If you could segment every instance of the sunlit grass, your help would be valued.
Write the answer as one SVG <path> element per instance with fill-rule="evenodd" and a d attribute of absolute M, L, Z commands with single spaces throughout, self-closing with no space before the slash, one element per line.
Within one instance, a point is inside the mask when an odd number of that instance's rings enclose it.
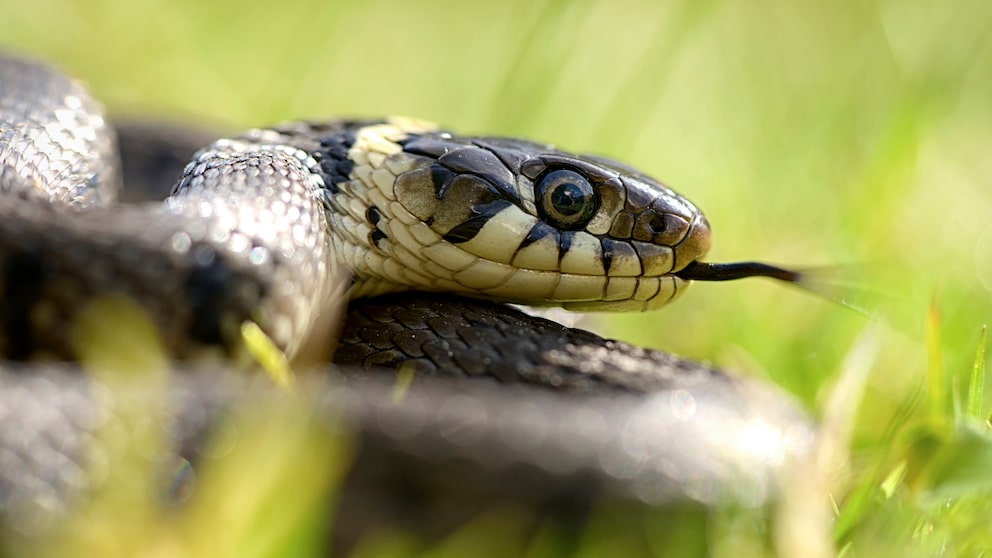
<path fill-rule="evenodd" d="M 705 210 L 715 232 L 714 261 L 758 259 L 799 267 L 836 265 L 851 271 L 877 317 L 877 359 L 870 372 L 847 445 L 847 468 L 830 481 L 832 543 L 846 556 L 977 555 L 992 548 L 989 417 L 984 327 L 992 317 L 992 132 L 991 8 L 979 0 L 937 4 L 917 0 L 828 3 L 683 1 L 515 2 L 294 2 L 263 9 L 232 0 L 127 3 L 0 0 L 0 42 L 57 61 L 84 78 L 112 110 L 204 119 L 234 128 L 305 116 L 400 113 L 434 120 L 460 130 L 525 136 L 622 159 L 671 184 Z M 846 357 L 869 322 L 865 317 L 797 290 L 758 280 L 731 284 L 694 286 L 668 310 L 595 323 L 611 335 L 707 361 L 776 383 L 823 415 Z M 672 518 L 624 518 L 621 511 L 595 517 L 576 554 L 593 555 L 610 548 L 656 556 L 673 547 L 684 555 L 764 555 L 774 552 L 774 522 L 764 513 L 684 511 L 685 530 L 665 528 Z M 552 533 L 521 540 L 504 518 L 488 518 L 433 548 L 400 532 L 359 546 L 361 556 L 463 555 L 497 537 L 506 540 L 505 554 L 552 555 L 559 548 Z"/>

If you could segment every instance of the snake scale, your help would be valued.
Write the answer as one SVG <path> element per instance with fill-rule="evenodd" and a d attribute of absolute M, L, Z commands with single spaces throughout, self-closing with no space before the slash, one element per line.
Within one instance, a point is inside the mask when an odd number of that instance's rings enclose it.
<path fill-rule="evenodd" d="M 86 318 L 101 301 L 125 300 L 141 309 L 178 371 L 152 394 L 133 381 L 127 396 L 168 401 L 169 451 L 196 467 L 205 457 L 197 450 L 225 410 L 249 398 L 260 414 L 282 396 L 277 388 L 235 369 L 246 360 L 243 325 L 254 324 L 290 359 L 334 352 L 334 364 L 305 375 L 310 406 L 345 417 L 360 443 L 340 506 L 375 510 L 373 523 L 393 514 L 427 532 L 446 522 L 408 502 L 402 507 L 386 487 L 423 485 L 473 502 L 512 501 L 576 503 L 604 495 L 654 505 L 684 500 L 761 502 L 774 495 L 782 464 L 807 451 L 815 430 L 803 411 L 777 390 L 677 357 L 610 340 L 536 317 L 497 302 L 563 306 L 575 310 L 648 310 L 663 306 L 694 279 L 731 279 L 731 269 L 700 263 L 710 244 L 709 226 L 699 210 L 679 194 L 627 165 L 519 139 L 461 136 L 424 122 L 404 118 L 287 123 L 202 145 L 203 134 L 168 127 L 129 125 L 113 128 L 81 85 L 42 62 L 0 56 L 0 355 L 0 517 L 7 529 L 31 535 L 55 525 L 99 484 L 85 474 L 95 416 L 114 417 L 114 399 L 93 397 L 102 383 L 70 363 L 86 353 Z M 396 368 L 413 375 L 403 397 L 395 397 Z M 345 534 L 367 527 L 355 512 L 343 521 Z M 161 191 L 173 185 L 166 202 L 137 201 Z M 746 266 L 737 276 L 768 274 Z M 333 324 L 348 306 L 340 331 Z"/>

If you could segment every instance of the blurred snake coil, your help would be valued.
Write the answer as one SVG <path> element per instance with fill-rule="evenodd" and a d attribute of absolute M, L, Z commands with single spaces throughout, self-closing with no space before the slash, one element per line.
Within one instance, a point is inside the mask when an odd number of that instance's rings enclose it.
<path fill-rule="evenodd" d="M 710 225 L 692 202 L 627 165 L 519 139 L 463 136 L 408 118 L 286 123 L 211 142 L 206 132 L 144 122 L 111 123 L 81 85 L 44 63 L 0 56 L 0 356 L 0 519 L 6 529 L 29 537 L 53 528 L 111 482 L 106 471 L 92 475 L 94 455 L 108 455 L 95 434 L 133 401 L 155 411 L 166 437 L 149 461 L 180 460 L 195 471 L 211 458 L 208 439 L 233 409 L 250 401 L 252 414 L 274 409 L 286 394 L 266 378 L 246 372 L 245 324 L 255 326 L 290 361 L 312 363 L 297 373 L 296 395 L 330 435 L 346 425 L 356 444 L 337 506 L 352 510 L 334 529 L 344 541 L 386 520 L 434 533 L 502 501 L 552 513 L 583 508 L 605 496 L 652 507 L 685 501 L 757 505 L 774 497 L 782 468 L 809 449 L 816 427 L 791 399 L 768 386 L 657 351 L 646 350 L 529 315 L 502 302 L 583 310 L 653 310 L 671 301 L 701 272 L 710 241 Z M 123 377 L 90 372 L 102 360 L 88 340 L 134 327 L 144 319 L 154 324 L 154 346 L 173 362 L 166 380 L 154 380 L 122 346 Z M 332 354 L 334 363 L 312 364 L 314 358 Z M 138 321 L 120 318 L 140 307 Z"/>

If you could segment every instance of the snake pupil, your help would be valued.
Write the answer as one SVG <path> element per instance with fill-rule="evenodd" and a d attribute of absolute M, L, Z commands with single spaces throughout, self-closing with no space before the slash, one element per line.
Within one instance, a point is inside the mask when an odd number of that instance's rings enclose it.
<path fill-rule="evenodd" d="M 560 169 L 548 173 L 538 181 L 537 192 L 543 216 L 560 229 L 571 230 L 582 228 L 591 219 L 598 207 L 599 202 L 597 194 L 589 180 L 577 172 L 566 169 Z"/>
<path fill-rule="evenodd" d="M 584 198 L 583 193 L 580 187 L 573 183 L 562 183 L 556 187 L 552 194 L 552 202 L 557 210 L 562 214 L 571 216 L 581 211 L 584 204 Z"/>

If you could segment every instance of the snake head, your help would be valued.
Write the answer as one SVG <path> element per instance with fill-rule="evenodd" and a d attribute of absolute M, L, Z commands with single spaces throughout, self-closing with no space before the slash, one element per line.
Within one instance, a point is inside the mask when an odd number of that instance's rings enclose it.
<path fill-rule="evenodd" d="M 704 216 L 691 202 L 661 183 L 623 164 L 597 157 L 571 154 L 546 144 L 506 138 L 463 137 L 424 126 L 393 122 L 359 128 L 349 146 L 349 158 L 355 162 L 350 182 L 341 185 L 352 197 L 370 200 L 364 215 L 373 226 L 364 243 L 372 252 L 354 266 L 359 278 L 357 295 L 400 289 L 440 290 L 530 305 L 557 305 L 576 310 L 645 310 L 659 307 L 673 299 L 688 282 L 674 274 L 703 256 L 710 247 L 710 228 Z"/>

